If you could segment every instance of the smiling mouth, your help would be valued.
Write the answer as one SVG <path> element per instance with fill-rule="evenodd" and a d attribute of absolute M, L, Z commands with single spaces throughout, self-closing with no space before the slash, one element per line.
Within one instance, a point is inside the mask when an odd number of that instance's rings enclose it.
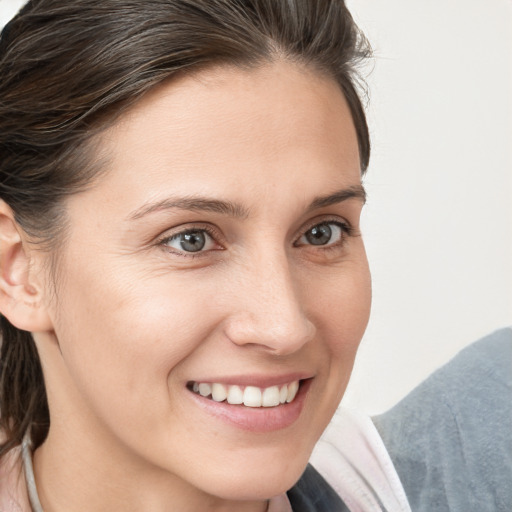
<path fill-rule="evenodd" d="M 197 394 L 217 402 L 225 402 L 231 405 L 243 405 L 247 407 L 258 408 L 269 408 L 293 402 L 296 396 L 300 386 L 300 381 L 297 380 L 283 385 L 264 388 L 253 386 L 226 385 L 221 383 L 213 383 L 191 382 L 187 385 L 188 389 Z"/>

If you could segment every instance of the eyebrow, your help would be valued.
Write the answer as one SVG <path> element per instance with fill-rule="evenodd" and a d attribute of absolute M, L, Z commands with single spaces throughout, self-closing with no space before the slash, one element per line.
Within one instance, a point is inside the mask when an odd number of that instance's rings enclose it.
<path fill-rule="evenodd" d="M 171 209 L 179 209 L 191 211 L 220 213 L 221 214 L 236 218 L 247 218 L 250 214 L 249 210 L 240 204 L 234 202 L 199 196 L 188 196 L 184 197 L 172 197 L 144 205 L 133 212 L 128 217 L 129 220 L 137 220 L 153 212 Z M 349 199 L 358 199 L 365 203 L 366 199 L 366 193 L 363 185 L 355 185 L 335 192 L 325 196 L 320 196 L 316 198 L 311 202 L 306 211 L 311 211 L 343 202 Z"/>
<path fill-rule="evenodd" d="M 153 212 L 163 210 L 174 209 L 174 208 L 191 211 L 202 211 L 218 213 L 237 218 L 245 218 L 249 216 L 249 211 L 241 205 L 230 201 L 220 200 L 197 196 L 189 196 L 185 197 L 169 198 L 149 204 L 143 206 L 129 215 L 129 220 L 135 220 Z"/>
<path fill-rule="evenodd" d="M 362 184 L 361 184 L 342 189 L 325 196 L 321 196 L 314 199 L 306 211 L 311 211 L 343 202 L 349 199 L 359 199 L 364 205 L 366 202 L 367 194 Z"/>

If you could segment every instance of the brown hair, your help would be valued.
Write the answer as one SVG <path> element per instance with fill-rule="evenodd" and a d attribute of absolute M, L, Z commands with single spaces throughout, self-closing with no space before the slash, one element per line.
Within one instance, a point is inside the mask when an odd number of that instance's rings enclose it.
<path fill-rule="evenodd" d="M 50 250 L 61 238 L 66 222 L 63 199 L 88 185 L 101 168 L 93 162 L 94 152 L 90 147 L 93 136 L 128 108 L 146 91 L 177 73 L 217 64 L 252 66 L 278 58 L 301 62 L 336 80 L 347 99 L 357 134 L 362 172 L 368 167 L 370 144 L 364 110 L 358 95 L 356 65 L 370 54 L 370 48 L 341 0 L 31 0 L 3 30 L 0 40 L 0 196 L 12 209 L 17 222 L 33 240 Z M 44 439 L 50 422 L 42 371 L 31 333 L 14 328 L 3 315 L 0 319 L 2 339 L 0 358 L 0 429 L 7 438 L 0 447 L 0 457 L 19 442 L 30 425 L 36 448 Z"/>

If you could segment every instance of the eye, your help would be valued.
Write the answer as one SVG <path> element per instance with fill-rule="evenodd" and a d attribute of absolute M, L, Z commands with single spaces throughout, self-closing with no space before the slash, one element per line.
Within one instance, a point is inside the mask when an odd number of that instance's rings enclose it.
<path fill-rule="evenodd" d="M 307 230 L 298 240 L 295 245 L 330 246 L 342 242 L 345 235 L 349 234 L 350 229 L 348 225 L 339 222 L 329 221 L 317 224 Z"/>
<path fill-rule="evenodd" d="M 191 229 L 176 234 L 163 240 L 161 243 L 167 247 L 171 248 L 179 252 L 195 253 L 214 249 L 216 245 L 211 235 L 205 229 Z"/>

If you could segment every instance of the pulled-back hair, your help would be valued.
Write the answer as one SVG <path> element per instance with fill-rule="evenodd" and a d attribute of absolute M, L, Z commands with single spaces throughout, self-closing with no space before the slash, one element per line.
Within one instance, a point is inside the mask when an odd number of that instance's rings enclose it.
<path fill-rule="evenodd" d="M 368 166 L 370 145 L 364 110 L 358 95 L 356 65 L 370 54 L 369 47 L 342 0 L 31 0 L 3 30 L 0 40 L 0 198 L 12 208 L 17 223 L 44 250 L 53 251 L 63 236 L 66 224 L 63 198 L 85 188 L 103 169 L 94 159 L 93 137 L 114 121 L 147 91 L 172 76 L 222 64 L 251 67 L 279 59 L 299 62 L 335 80 L 339 85 L 348 103 L 357 135 L 362 174 Z M 30 426 L 35 447 L 43 441 L 48 431 L 50 420 L 41 366 L 31 333 L 15 328 L 1 315 L 0 392 L 0 429 L 4 436 L 0 457 L 19 442 Z"/>

